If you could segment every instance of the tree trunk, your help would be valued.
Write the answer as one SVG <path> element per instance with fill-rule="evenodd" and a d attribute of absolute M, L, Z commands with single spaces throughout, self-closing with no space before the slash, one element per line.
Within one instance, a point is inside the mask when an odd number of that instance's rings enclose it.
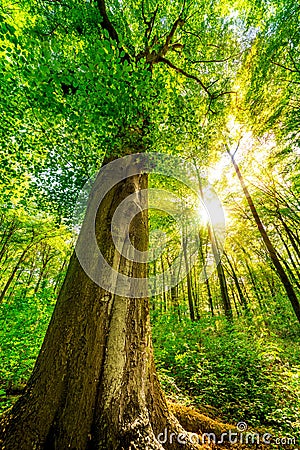
<path fill-rule="evenodd" d="M 6 250 L 6 247 L 8 244 L 17 228 L 17 225 L 15 220 L 13 220 L 10 225 L 6 228 L 2 236 L 2 238 L 0 242 L 1 247 L 0 254 L 0 262 Z M 6 230 L 8 227 L 8 231 L 6 234 Z"/>
<path fill-rule="evenodd" d="M 187 239 L 186 232 L 183 239 L 183 249 L 184 261 L 187 275 L 186 276 L 187 286 L 187 290 L 189 309 L 190 317 L 191 321 L 195 321 L 195 317 L 194 304 L 192 292 L 192 285 L 190 269 L 187 252 Z"/>
<path fill-rule="evenodd" d="M 245 264 L 250 278 L 254 293 L 260 307 L 261 311 L 265 311 L 265 306 L 263 305 L 261 300 L 264 298 L 263 295 L 263 293 L 255 275 L 249 265 L 246 259 L 245 260 Z"/>
<path fill-rule="evenodd" d="M 300 306 L 299 301 L 291 283 L 279 259 L 276 251 L 270 240 L 261 220 L 254 204 L 251 196 L 245 183 L 241 173 L 238 165 L 235 160 L 233 155 L 232 155 L 227 148 L 227 151 L 231 158 L 234 168 L 239 180 L 245 196 L 259 231 L 262 238 L 265 244 L 269 254 L 277 273 L 284 287 L 291 304 L 299 323 L 300 323 Z"/>
<path fill-rule="evenodd" d="M 288 226 L 280 213 L 278 209 L 277 214 L 278 216 L 280 221 L 284 228 L 296 254 L 297 254 L 298 258 L 300 258 L 300 249 L 297 242 L 297 239 L 292 231 Z"/>
<path fill-rule="evenodd" d="M 226 252 L 223 252 L 226 258 L 228 263 L 231 270 L 231 272 L 237 291 L 242 305 L 245 310 L 248 310 L 248 306 L 247 301 L 244 295 L 238 278 L 234 267 L 228 256 Z"/>
<path fill-rule="evenodd" d="M 285 242 L 284 236 L 283 236 L 278 227 L 275 226 L 277 232 L 285 249 L 289 258 L 299 281 L 296 280 L 297 287 L 299 288 L 300 274 L 299 269 L 298 271 L 299 266 L 299 262 L 295 256 L 296 260 L 295 262 L 294 257 L 291 252 L 289 246 L 287 242 Z"/>
<path fill-rule="evenodd" d="M 176 313 L 178 320 L 181 321 L 180 309 L 178 295 L 178 287 L 176 284 L 176 275 L 175 270 L 172 266 L 172 262 L 167 258 L 167 262 L 169 267 L 169 269 L 171 272 L 171 290 L 170 288 L 171 300 L 172 310 Z"/>
<path fill-rule="evenodd" d="M 212 296 L 211 291 L 208 274 L 207 275 L 206 264 L 206 257 L 204 257 L 203 247 L 202 245 L 203 241 L 201 237 L 201 234 L 199 233 L 200 242 L 199 249 L 200 260 L 202 261 L 203 266 L 203 270 L 205 282 L 208 298 L 208 302 L 212 317 L 214 316 L 214 309 Z M 206 251 L 207 253 L 207 248 L 208 240 L 207 238 L 205 245 Z"/>
<path fill-rule="evenodd" d="M 217 270 L 218 278 L 220 286 L 220 290 L 222 302 L 222 304 L 225 314 L 226 318 L 231 322 L 233 320 L 232 309 L 229 297 L 226 279 L 222 262 L 220 261 L 217 266 Z M 215 258 L 216 260 L 216 255 Z"/>
<path fill-rule="evenodd" d="M 71 450 L 182 449 L 182 444 L 168 441 L 162 446 L 157 437 L 166 429 L 170 432 L 180 433 L 184 431 L 175 418 L 169 412 L 158 382 L 154 366 L 149 315 L 149 298 L 131 298 L 118 296 L 103 289 L 93 282 L 84 271 L 74 251 L 71 258 L 65 279 L 36 364 L 24 394 L 7 414 L 2 423 L 0 435 L 3 450 L 30 450 L 34 449 L 61 450 Z M 98 210 L 95 230 L 98 244 L 106 260 L 120 274 L 142 278 L 147 276 L 147 265 L 135 262 L 120 255 L 114 245 L 111 235 L 111 220 L 117 206 L 130 194 L 136 193 L 135 200 L 139 203 L 138 189 L 147 189 L 147 175 L 134 175 L 115 185 L 102 201 Z M 131 243 L 139 250 L 146 250 L 148 243 L 148 228 L 147 213 L 145 210 L 135 217 L 130 226 Z M 90 220 L 90 205 L 98 195 L 95 189 L 90 196 L 85 222 Z M 198 445 L 187 443 L 186 449 L 196 449 Z M 81 229 L 80 241 L 84 235 Z M 81 240 L 81 244 L 89 245 Z M 98 265 L 97 270 L 103 270 Z"/>
<path fill-rule="evenodd" d="M 191 272 L 191 277 L 193 282 L 192 285 L 192 290 L 194 302 L 194 307 L 195 311 L 196 319 L 198 322 L 201 318 L 200 312 L 199 297 L 199 288 L 197 282 L 197 276 L 196 265 L 194 265 Z M 192 261 L 190 261 L 191 266 L 192 265 Z"/>
<path fill-rule="evenodd" d="M 2 303 L 7 291 L 9 288 L 23 260 L 28 250 L 28 248 L 26 248 L 22 253 L 18 261 L 10 275 L 1 293 L 0 298 L 0 303 Z"/>
<path fill-rule="evenodd" d="M 166 289 L 165 272 L 163 257 L 163 255 L 161 255 L 161 260 L 162 278 L 162 312 L 166 313 L 167 311 L 167 300 Z"/>
<path fill-rule="evenodd" d="M 232 289 L 232 295 L 235 308 L 237 316 L 238 317 L 240 317 L 240 315 L 236 299 L 236 295 L 233 288 Z"/>
<path fill-rule="evenodd" d="M 44 277 L 47 266 L 50 261 L 54 256 L 55 255 L 46 255 L 46 257 L 42 259 L 42 265 L 37 282 L 34 290 L 34 294 L 36 294 L 39 290 L 40 285 L 43 278 Z"/>
<path fill-rule="evenodd" d="M 7 301 L 9 301 L 12 296 L 13 292 L 14 294 L 15 287 L 17 287 L 18 282 L 20 278 L 24 271 L 24 268 L 20 268 L 12 286 L 11 287 L 10 291 L 7 297 Z M 22 300 L 23 300 L 27 297 L 26 296 L 27 295 L 22 296 Z"/>

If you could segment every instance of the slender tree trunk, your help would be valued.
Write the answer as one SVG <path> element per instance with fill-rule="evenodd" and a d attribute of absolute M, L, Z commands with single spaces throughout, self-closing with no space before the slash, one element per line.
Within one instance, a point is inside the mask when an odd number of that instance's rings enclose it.
<path fill-rule="evenodd" d="M 227 148 L 227 151 L 231 158 L 234 168 L 239 180 L 245 196 L 259 231 L 268 251 L 270 257 L 273 263 L 279 277 L 285 289 L 287 295 L 289 299 L 299 323 L 300 323 L 300 306 L 299 301 L 292 285 L 279 259 L 276 251 L 273 245 L 270 240 L 261 220 L 254 204 L 251 196 L 245 183 L 241 173 L 238 165 L 235 160 L 233 155 L 232 155 Z"/>
<path fill-rule="evenodd" d="M 207 290 L 208 296 L 208 301 L 212 317 L 214 317 L 214 309 L 212 296 L 210 286 L 209 280 L 210 279 L 206 278 L 205 282 Z"/>
<path fill-rule="evenodd" d="M 40 285 L 41 282 L 45 273 L 47 266 L 50 261 L 53 257 L 54 256 L 49 256 L 44 259 L 42 265 L 38 279 L 34 290 L 34 294 L 36 294 L 38 292 Z"/>
<path fill-rule="evenodd" d="M 236 295 L 234 291 L 234 289 L 232 289 L 232 294 L 234 305 L 236 312 L 238 318 L 240 315 L 240 314 L 237 303 L 236 299 Z"/>
<path fill-rule="evenodd" d="M 162 308 L 162 310 L 165 314 L 167 311 L 167 303 L 166 288 L 165 271 L 163 257 L 163 255 L 161 255 L 161 259 L 162 277 L 163 287 L 162 294 L 162 299 L 163 303 Z"/>
<path fill-rule="evenodd" d="M 168 265 L 171 272 L 171 287 L 170 291 L 171 297 L 171 304 L 173 309 L 176 313 L 179 321 L 181 321 L 180 311 L 178 295 L 178 288 L 176 284 L 176 275 L 174 267 L 172 267 L 172 263 L 167 258 Z"/>
<path fill-rule="evenodd" d="M 232 321 L 232 309 L 229 297 L 226 279 L 223 266 L 221 262 L 221 260 L 217 266 L 217 271 L 220 287 L 221 296 L 223 308 L 226 316 L 229 321 Z"/>
<path fill-rule="evenodd" d="M 297 238 L 296 237 L 292 231 L 288 226 L 280 213 L 278 209 L 277 214 L 278 216 L 280 221 L 283 226 L 296 254 L 297 254 L 298 258 L 300 258 L 300 248 L 297 242 Z"/>
<path fill-rule="evenodd" d="M 246 311 L 248 308 L 248 306 L 247 301 L 244 295 L 237 276 L 235 270 L 235 269 L 227 254 L 227 253 L 224 252 L 224 254 L 230 267 L 232 276 L 238 293 L 241 303 Z"/>
<path fill-rule="evenodd" d="M 294 283 L 300 291 L 300 285 L 299 281 L 296 277 L 294 272 L 293 271 L 291 267 L 288 263 L 285 258 L 279 255 L 278 256 L 279 260 L 281 261 L 283 266 L 285 267 L 286 271 L 290 276 L 290 279 L 293 280 Z"/>
<path fill-rule="evenodd" d="M 200 235 L 199 233 L 200 242 L 199 249 L 201 260 L 202 260 L 204 277 L 205 279 L 205 283 L 207 291 L 208 298 L 208 302 L 212 317 L 214 316 L 214 311 L 213 300 L 210 286 L 209 279 L 206 268 L 206 261 L 204 257 L 204 254 L 202 244 L 202 240 Z M 205 245 L 206 251 L 207 253 L 207 250 L 208 238 Z"/>
<path fill-rule="evenodd" d="M 195 315 L 193 298 L 192 291 L 192 285 L 190 269 L 187 252 L 187 236 L 185 235 L 183 239 L 183 250 L 184 260 L 187 276 L 186 274 L 187 288 L 188 301 L 189 307 L 190 319 L 195 322 Z"/>
<path fill-rule="evenodd" d="M 29 270 L 29 275 L 26 281 L 25 286 L 22 292 L 22 296 L 23 295 L 25 299 L 27 295 L 27 294 L 34 276 L 35 264 L 36 262 L 34 257 L 31 262 L 30 271 Z"/>
<path fill-rule="evenodd" d="M 6 228 L 9 228 L 7 234 L 5 231 L 0 242 L 1 247 L 0 254 L 0 261 L 2 260 L 4 253 L 5 255 L 6 248 L 14 233 L 17 227 L 16 222 L 14 221 Z"/>
<path fill-rule="evenodd" d="M 155 299 L 156 291 L 156 280 L 154 283 L 152 296 L 152 300 L 151 304 L 152 306 L 152 310 L 155 311 L 156 307 Z M 155 281 L 156 279 L 156 272 L 157 274 L 156 267 L 156 260 L 154 260 L 153 263 L 153 274 Z"/>
<path fill-rule="evenodd" d="M 17 285 L 20 278 L 24 271 L 24 269 L 22 268 L 20 269 L 19 269 L 18 273 L 15 279 L 12 287 L 11 288 L 7 298 L 7 302 L 11 298 L 15 288 Z M 25 295 L 26 296 L 22 296 L 22 301 L 27 296 Z"/>
<path fill-rule="evenodd" d="M 259 284 L 247 261 L 245 259 L 245 264 L 247 268 L 252 285 L 254 293 L 259 304 L 261 311 L 263 311 L 265 310 L 265 306 L 263 306 L 262 301 L 263 295 Z"/>
<path fill-rule="evenodd" d="M 0 303 L 2 302 L 4 298 L 6 293 L 10 286 L 21 264 L 28 250 L 28 248 L 26 248 L 22 253 L 18 261 L 10 275 L 1 293 L 0 298 Z"/>
<path fill-rule="evenodd" d="M 298 269 L 299 267 L 298 262 L 296 257 L 295 257 L 297 262 L 295 262 L 294 257 L 291 252 L 287 242 L 285 242 L 285 240 L 282 234 L 279 229 L 279 227 L 276 227 L 276 230 L 287 252 L 289 258 L 296 274 L 299 281 L 296 280 L 297 287 L 299 288 L 300 274 L 299 270 Z M 291 272 L 293 273 L 292 270 Z M 283 261 L 283 258 L 282 259 Z"/>
<path fill-rule="evenodd" d="M 196 265 L 194 265 L 192 271 L 191 270 L 192 286 L 192 290 L 194 302 L 194 305 L 196 320 L 199 321 L 201 317 L 200 313 L 199 298 L 199 290 L 197 282 L 197 278 Z M 189 263 L 192 264 L 192 262 Z"/>

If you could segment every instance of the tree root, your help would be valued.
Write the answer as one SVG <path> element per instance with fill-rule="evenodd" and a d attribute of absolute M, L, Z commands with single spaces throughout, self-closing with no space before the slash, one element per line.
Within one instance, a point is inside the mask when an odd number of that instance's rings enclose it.
<path fill-rule="evenodd" d="M 218 421 L 210 418 L 199 412 L 194 408 L 175 403 L 169 401 L 168 406 L 173 415 L 175 416 L 183 428 L 189 432 L 194 433 L 202 434 L 203 433 L 213 433 L 219 438 L 221 437 L 222 433 L 226 433 L 230 430 L 236 430 L 236 427 Z"/>

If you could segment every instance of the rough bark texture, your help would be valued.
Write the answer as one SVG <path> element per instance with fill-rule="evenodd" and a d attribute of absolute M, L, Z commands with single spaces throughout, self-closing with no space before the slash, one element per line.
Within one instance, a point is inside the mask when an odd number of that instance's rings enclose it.
<path fill-rule="evenodd" d="M 184 432 L 179 423 L 169 411 L 159 385 L 154 368 L 149 317 L 149 304 L 147 298 L 131 298 L 119 297 L 102 289 L 87 276 L 74 253 L 71 259 L 63 286 L 32 375 L 25 392 L 5 418 L 0 431 L 1 449 L 8 450 L 58 449 L 88 450 L 103 449 L 108 450 L 182 448 L 182 444 L 166 442 L 163 447 L 156 438 L 165 429 L 178 434 Z M 138 175 L 121 182 L 108 193 L 99 208 L 96 223 L 96 232 L 98 244 L 110 265 L 124 275 L 146 277 L 146 264 L 135 263 L 121 256 L 116 250 L 111 238 L 111 219 L 117 206 L 129 195 L 147 187 L 147 175 Z M 136 216 L 130 227 L 131 241 L 138 250 L 146 250 L 148 243 L 147 211 Z M 185 448 L 200 448 L 196 445 L 187 444 Z"/>

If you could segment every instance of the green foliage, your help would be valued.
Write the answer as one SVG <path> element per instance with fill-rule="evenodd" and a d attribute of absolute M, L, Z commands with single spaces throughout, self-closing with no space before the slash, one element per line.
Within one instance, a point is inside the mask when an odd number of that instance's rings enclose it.
<path fill-rule="evenodd" d="M 297 345 L 274 335 L 255 335 L 255 328 L 246 319 L 240 321 L 231 329 L 222 318 L 202 318 L 199 322 L 193 323 L 186 319 L 179 324 L 174 317 L 163 317 L 155 322 L 153 331 L 156 360 L 166 390 L 172 395 L 178 395 L 178 389 L 184 394 L 191 397 L 194 404 L 199 406 L 212 405 L 224 419 L 232 423 L 236 423 L 242 420 L 253 426 L 269 426 L 291 434 L 300 432 L 300 386 L 299 345 L 295 355 L 291 357 Z"/>
<path fill-rule="evenodd" d="M 0 307 L 0 321 L 1 331 L 0 350 L 2 357 L 2 361 L 0 369 L 0 396 L 1 400 L 0 407 L 1 412 L 8 408 L 16 398 L 15 396 L 6 396 L 6 392 L 23 389 L 32 371 L 34 365 L 44 337 L 54 306 L 56 299 L 52 289 L 45 288 L 35 295 L 25 297 L 22 289 L 16 292 L 13 300 L 3 303 Z"/>
<path fill-rule="evenodd" d="M 215 163 L 223 147 L 223 131 L 233 112 L 253 135 L 265 132 L 282 144 L 271 156 L 259 186 L 253 175 L 258 171 L 252 154 L 241 163 L 250 178 L 254 199 L 264 224 L 276 246 L 290 278 L 299 293 L 299 179 L 299 5 L 286 0 L 271 2 L 263 0 L 160 2 L 138 0 L 123 2 L 112 0 L 106 2 L 108 16 L 118 38 L 105 28 L 96 1 L 22 1 L 13 3 L 3 0 L 0 12 L 0 70 L 1 74 L 0 181 L 2 214 L 0 220 L 0 250 L 2 301 L 0 312 L 2 365 L 0 369 L 0 396 L 3 411 L 12 403 L 5 395 L 11 387 L 22 386 L 28 379 L 41 344 L 66 267 L 73 235 L 67 227 L 79 191 L 87 179 L 98 170 L 105 156 L 116 157 L 135 151 L 157 150 L 185 156 L 206 168 Z M 235 304 L 233 328 L 221 317 L 207 319 L 209 288 L 215 313 L 221 315 L 220 288 L 216 274 L 212 275 L 206 287 L 200 286 L 198 279 L 209 244 L 205 232 L 202 238 L 202 254 L 192 276 L 192 295 L 199 321 L 191 324 L 188 318 L 185 280 L 169 294 L 153 300 L 154 332 L 156 359 L 165 389 L 182 398 L 190 396 L 196 405 L 211 404 L 227 420 L 234 423 L 240 420 L 281 429 L 288 432 L 300 430 L 299 336 L 292 312 L 251 219 L 244 199 L 237 193 L 231 176 L 221 186 L 229 212 L 224 268 L 231 302 Z M 179 233 L 169 215 L 150 214 L 150 229 L 166 229 L 166 253 L 154 269 L 159 269 L 173 260 L 180 246 Z M 185 197 L 189 194 L 174 181 L 162 180 L 158 176 L 150 181 Z M 238 298 L 236 278 L 248 305 L 247 313 Z M 160 310 L 177 312 L 177 317 L 160 318 Z M 157 234 L 151 246 L 155 249 L 161 244 L 161 236 Z M 268 173 L 271 169 L 279 175 L 273 179 Z M 180 24 L 169 37 L 176 22 Z M 259 145 L 254 151 L 263 154 Z"/>

